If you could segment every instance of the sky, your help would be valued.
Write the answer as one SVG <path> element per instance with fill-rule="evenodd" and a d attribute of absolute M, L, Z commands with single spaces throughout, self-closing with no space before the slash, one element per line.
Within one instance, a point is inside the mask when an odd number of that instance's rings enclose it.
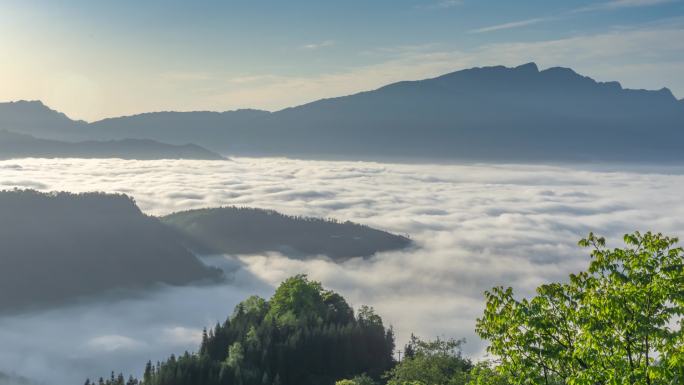
<path fill-rule="evenodd" d="M 137 1 L 39 0 L 0 0 L 0 101 L 39 100 L 73 118 L 91 121 L 109 117 L 164 110 L 228 110 L 247 107 L 275 110 L 324 98 L 372 89 L 394 81 L 420 79 L 474 66 L 497 65 L 518 65 L 535 60 L 541 68 L 564 66 L 601 81 L 619 80 L 625 87 L 655 89 L 669 87 L 678 98 L 684 98 L 684 0 L 529 1 L 417 0 L 276 1 L 272 0 L 200 1 L 154 0 Z"/>

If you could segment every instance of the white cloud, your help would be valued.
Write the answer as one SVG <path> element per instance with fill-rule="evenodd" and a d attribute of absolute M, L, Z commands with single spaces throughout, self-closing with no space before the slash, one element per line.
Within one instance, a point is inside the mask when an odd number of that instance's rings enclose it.
<path fill-rule="evenodd" d="M 463 4 L 463 0 L 444 0 L 425 5 L 420 5 L 416 7 L 418 8 L 435 9 L 444 9 L 451 8 L 462 5 Z"/>
<path fill-rule="evenodd" d="M 126 336 L 120 335 L 102 335 L 90 339 L 86 342 L 86 346 L 91 349 L 98 352 L 113 352 L 123 350 L 129 351 L 141 348 L 143 344 L 136 340 Z"/>
<path fill-rule="evenodd" d="M 613 0 L 615 1 L 601 2 L 574 9 L 568 12 L 563 13 L 555 17 L 541 17 L 509 22 L 470 30 L 469 33 L 485 33 L 524 27 L 558 19 L 560 17 L 566 17 L 576 13 L 612 10 L 627 8 L 643 7 L 659 5 L 672 2 L 674 0 Z"/>
<path fill-rule="evenodd" d="M 533 18 L 531 19 L 523 20 L 511 22 L 495 25 L 474 29 L 469 31 L 469 33 L 481 33 L 512 29 L 517 28 L 524 27 L 552 20 L 551 18 Z"/>
<path fill-rule="evenodd" d="M 181 326 L 174 326 L 162 329 L 160 334 L 162 338 L 171 344 L 175 344 L 181 346 L 198 346 L 202 337 L 202 329 L 198 328 L 189 328 Z M 205 325 L 208 327 L 212 325 Z"/>
<path fill-rule="evenodd" d="M 227 271 L 231 281 L 227 285 L 163 289 L 134 298 L 74 306 L 37 313 L 0 318 L 0 369 L 46 381 L 58 378 L 69 384 L 115 371 L 140 373 L 146 360 L 160 360 L 172 353 L 196 350 L 199 331 L 232 313 L 235 303 L 253 293 L 269 297 L 275 285 L 291 274 L 304 272 L 347 297 L 354 305 L 373 304 L 387 322 L 393 324 L 401 344 L 411 332 L 427 337 L 441 335 L 467 338 L 466 351 L 478 355 L 484 347 L 473 332 L 474 320 L 482 313 L 482 291 L 495 285 L 511 285 L 518 293 L 529 294 L 540 283 L 561 279 L 587 265 L 587 253 L 576 246 L 577 239 L 592 230 L 617 241 L 623 232 L 651 229 L 675 235 L 684 235 L 684 204 L 680 198 L 684 183 L 683 167 L 624 170 L 616 168 L 509 165 L 428 165 L 237 158 L 230 161 L 203 161 L 57 160 L 24 159 L 0 162 L 0 180 L 35 185 L 44 190 L 127 192 L 147 213 L 162 214 L 184 209 L 232 204 L 276 209 L 285 213 L 347 219 L 403 234 L 408 233 L 420 247 L 414 250 L 385 253 L 368 260 L 355 259 L 338 265 L 324 259 L 305 261 L 289 259 L 278 254 L 217 258 L 209 260 Z M 73 346 L 88 346 L 84 352 Z"/>
<path fill-rule="evenodd" d="M 315 50 L 327 47 L 331 47 L 331 46 L 335 45 L 335 41 L 331 40 L 327 40 L 321 42 L 315 43 L 311 43 L 301 46 L 302 49 L 311 50 Z"/>
<path fill-rule="evenodd" d="M 612 0 L 614 1 L 601 2 L 576 9 L 572 12 L 581 12 L 598 11 L 613 10 L 625 8 L 643 7 L 654 6 L 672 2 L 677 0 Z"/>

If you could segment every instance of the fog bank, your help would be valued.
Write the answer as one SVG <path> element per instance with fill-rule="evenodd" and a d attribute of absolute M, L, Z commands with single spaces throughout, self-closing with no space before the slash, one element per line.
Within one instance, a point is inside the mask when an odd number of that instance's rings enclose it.
<path fill-rule="evenodd" d="M 484 290 L 495 285 L 513 286 L 518 293 L 527 294 L 542 282 L 561 279 L 587 265 L 587 253 L 576 246 L 577 240 L 591 230 L 616 240 L 625 232 L 648 229 L 679 235 L 684 235 L 684 168 L 638 168 L 558 166 L 500 165 L 407 165 L 386 163 L 309 161 L 268 158 L 236 158 L 233 162 L 201 161 L 57 160 L 25 159 L 0 162 L 0 188 L 33 188 L 45 191 L 57 190 L 121 192 L 133 196 L 144 212 L 159 215 L 186 209 L 224 205 L 250 206 L 277 210 L 287 214 L 338 218 L 410 236 L 420 246 L 416 250 L 382 253 L 368 260 L 354 259 L 338 265 L 323 258 L 309 261 L 289 259 L 279 254 L 210 258 L 210 263 L 223 266 L 229 272 L 230 282 L 220 287 L 163 288 L 137 297 L 0 318 L 0 372 L 13 373 L 47 383 L 83 382 L 85 376 L 108 375 L 110 370 L 139 373 L 148 359 L 159 360 L 174 352 L 195 349 L 201 328 L 224 319 L 239 300 L 253 293 L 269 297 L 275 284 L 295 273 L 304 272 L 347 297 L 354 306 L 373 305 L 388 323 L 394 324 L 400 345 L 412 332 L 425 337 L 442 336 L 467 337 L 466 353 L 479 355 L 484 347 L 473 332 L 475 318 L 481 314 Z"/>

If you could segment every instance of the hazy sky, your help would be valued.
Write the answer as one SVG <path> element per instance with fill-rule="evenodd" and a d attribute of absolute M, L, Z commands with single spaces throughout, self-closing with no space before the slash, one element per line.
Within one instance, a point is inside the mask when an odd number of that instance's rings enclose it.
<path fill-rule="evenodd" d="M 201 1 L 147 0 L 143 1 L 35 0 L 0 0 L 0 101 L 37 98 L 72 117 L 89 120 L 153 110 L 222 110 L 251 107 L 273 110 L 325 97 L 373 88 L 395 80 L 418 79 L 473 66 L 497 64 L 513 65 L 535 60 L 542 67 L 563 65 L 600 80 L 618 80 L 628 87 L 657 89 L 667 85 L 681 99 L 684 95 L 684 2 L 675 0 L 537 1 L 413 0 L 277 1 L 273 0 Z"/>

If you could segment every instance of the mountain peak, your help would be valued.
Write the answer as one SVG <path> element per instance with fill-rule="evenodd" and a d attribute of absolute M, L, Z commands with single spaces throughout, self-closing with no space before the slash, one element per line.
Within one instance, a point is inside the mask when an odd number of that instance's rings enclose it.
<path fill-rule="evenodd" d="M 657 91 L 657 92 L 662 95 L 666 96 L 668 99 L 672 99 L 677 100 L 676 98 L 670 89 L 666 87 L 664 87 Z"/>
<path fill-rule="evenodd" d="M 18 112 L 23 114 L 27 113 L 34 114 L 34 116 L 41 116 L 45 117 L 50 116 L 56 116 L 61 119 L 78 123 L 85 123 L 84 121 L 78 120 L 73 120 L 63 113 L 53 109 L 48 106 L 40 100 L 15 100 L 17 101 L 0 102 L 0 109 L 3 113 Z"/>
<path fill-rule="evenodd" d="M 49 110 L 51 109 L 45 105 L 42 101 L 38 100 L 18 100 L 14 101 L 10 101 L 5 104 L 13 105 L 17 107 L 33 108 L 37 108 Z"/>
<path fill-rule="evenodd" d="M 538 65 L 534 62 L 530 62 L 514 67 L 515 70 L 527 72 L 539 72 Z"/>

